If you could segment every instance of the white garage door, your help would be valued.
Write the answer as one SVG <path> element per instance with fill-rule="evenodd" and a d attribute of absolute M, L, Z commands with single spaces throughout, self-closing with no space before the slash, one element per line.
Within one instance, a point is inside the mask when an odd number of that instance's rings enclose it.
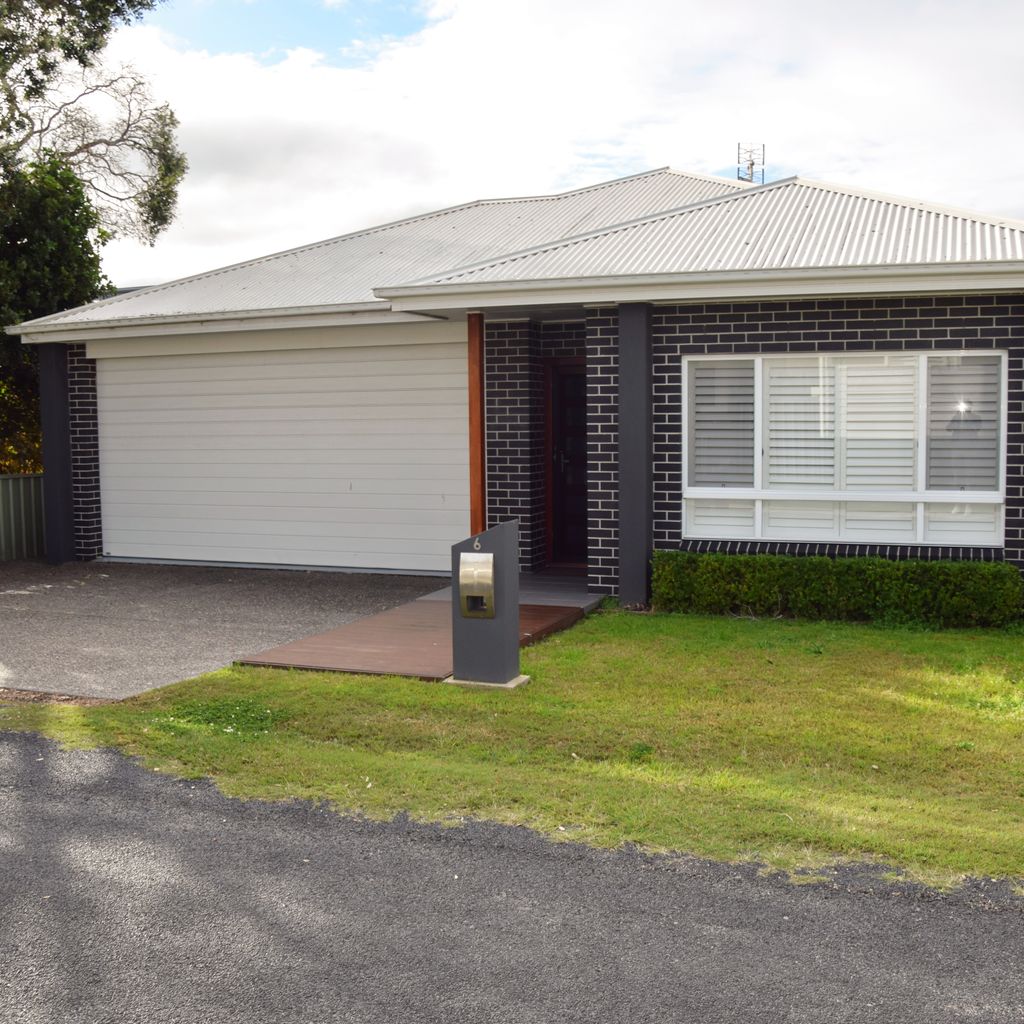
<path fill-rule="evenodd" d="M 102 512 L 105 553 L 111 556 L 248 563 L 448 571 L 451 545 L 468 534 L 469 520 L 466 346 L 463 340 L 283 351 L 103 358 L 97 360 Z"/>

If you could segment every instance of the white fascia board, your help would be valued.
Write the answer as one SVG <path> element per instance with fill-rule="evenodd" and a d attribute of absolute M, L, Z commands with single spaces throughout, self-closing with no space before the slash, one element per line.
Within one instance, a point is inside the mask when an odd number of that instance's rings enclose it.
<path fill-rule="evenodd" d="M 435 316 L 393 310 L 388 303 L 377 302 L 336 308 L 324 307 L 285 310 L 164 317 L 132 321 L 121 320 L 84 322 L 75 325 L 55 323 L 33 328 L 31 322 L 6 328 L 8 334 L 21 334 L 24 345 L 53 342 L 70 343 L 113 338 L 139 338 L 261 330 L 278 330 L 315 327 L 338 327 L 374 324 L 416 323 L 439 319 Z"/>
<path fill-rule="evenodd" d="M 375 289 L 375 294 L 390 300 L 393 311 L 420 311 L 539 305 L 556 302 L 600 305 L 634 301 L 660 302 L 846 295 L 955 293 L 961 291 L 1024 291 L 1024 261 L 915 265 L 714 272 L 632 276 L 391 287 Z"/>

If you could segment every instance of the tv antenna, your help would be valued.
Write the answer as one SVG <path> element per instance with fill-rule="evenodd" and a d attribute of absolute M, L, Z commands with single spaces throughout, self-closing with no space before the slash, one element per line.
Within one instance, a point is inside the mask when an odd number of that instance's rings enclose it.
<path fill-rule="evenodd" d="M 764 184 L 764 167 L 765 147 L 763 143 L 759 145 L 738 143 L 737 148 L 737 179 L 741 181 Z"/>

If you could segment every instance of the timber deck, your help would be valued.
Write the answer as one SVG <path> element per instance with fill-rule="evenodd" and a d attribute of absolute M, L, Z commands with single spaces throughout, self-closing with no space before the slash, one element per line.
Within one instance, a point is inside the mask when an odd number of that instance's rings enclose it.
<path fill-rule="evenodd" d="M 374 615 L 238 660 L 247 665 L 365 674 L 405 676 L 436 681 L 453 675 L 451 588 L 445 588 L 424 597 Z M 573 579 L 524 577 L 520 597 L 520 645 L 526 646 L 576 623 L 600 601 L 600 597 L 586 593 L 585 582 Z"/>

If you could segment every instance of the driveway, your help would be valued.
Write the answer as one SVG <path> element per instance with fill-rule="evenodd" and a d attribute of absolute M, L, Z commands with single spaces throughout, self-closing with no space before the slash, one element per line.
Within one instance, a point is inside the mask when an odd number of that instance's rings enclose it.
<path fill-rule="evenodd" d="M 1024 1017 L 1024 903 L 1001 884 L 978 883 L 952 897 L 888 883 L 861 868 L 840 871 L 827 884 L 795 886 L 750 868 L 549 843 L 526 830 L 479 824 L 450 828 L 350 820 L 310 803 L 271 804 L 227 799 L 206 782 L 172 781 L 109 751 L 65 752 L 36 736 L 0 733 L 0 1018 L 7 1024 L 165 1024 L 374 1022 L 670 1024 L 674 1022 L 901 1022 L 1020 1022 Z"/>
<path fill-rule="evenodd" d="M 0 563 L 0 688 L 34 690 L 91 697 L 119 699 L 229 664 L 235 659 L 378 612 L 435 590 L 447 581 L 426 577 L 88 562 L 51 566 L 35 562 Z"/>

